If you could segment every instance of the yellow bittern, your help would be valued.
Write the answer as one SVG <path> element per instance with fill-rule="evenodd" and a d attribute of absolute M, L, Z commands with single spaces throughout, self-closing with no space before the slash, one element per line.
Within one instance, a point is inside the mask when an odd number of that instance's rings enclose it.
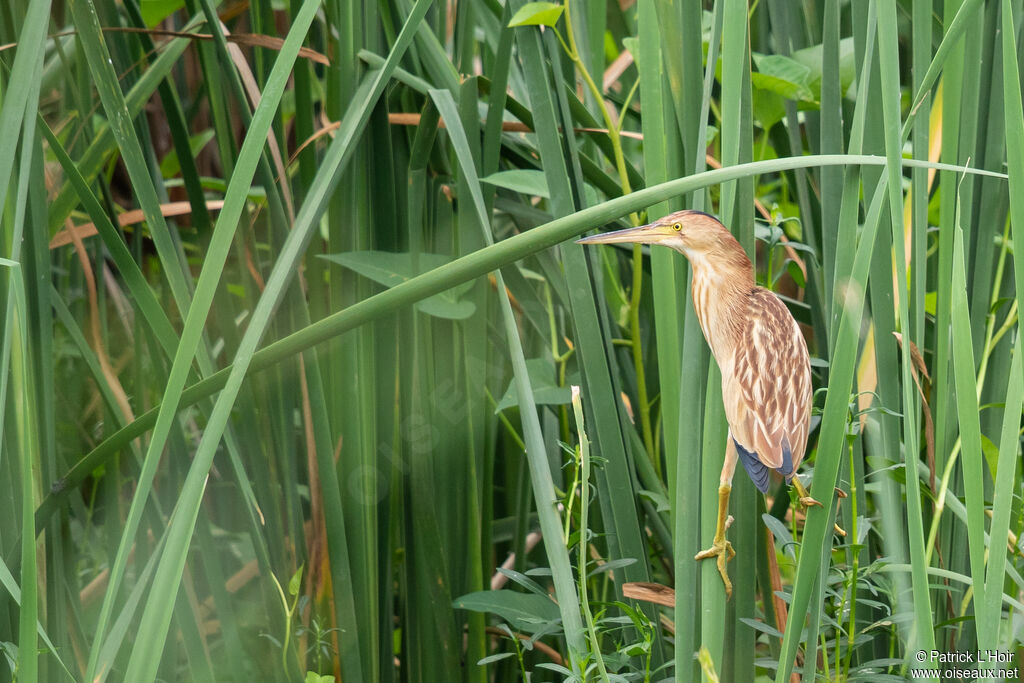
<path fill-rule="evenodd" d="M 721 371 L 723 400 L 729 429 L 725 458 L 720 479 L 718 516 L 713 546 L 697 554 L 696 559 L 715 558 L 728 595 L 732 594 L 725 564 L 736 554 L 726 536 L 731 485 L 738 457 L 758 490 L 767 493 L 770 470 L 776 470 L 792 483 L 804 505 L 817 505 L 795 475 L 806 448 L 812 404 L 811 371 L 806 343 L 794 318 L 776 294 L 755 284 L 753 265 L 736 239 L 717 219 L 703 212 L 686 210 L 668 215 L 648 225 L 598 235 L 578 240 L 586 244 L 636 243 L 663 245 L 681 252 L 692 265 L 692 299 L 701 329 Z"/>

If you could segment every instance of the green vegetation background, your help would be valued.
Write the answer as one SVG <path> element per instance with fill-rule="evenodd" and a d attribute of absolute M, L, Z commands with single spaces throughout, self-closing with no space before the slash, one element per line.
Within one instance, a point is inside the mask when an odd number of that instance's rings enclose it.
<path fill-rule="evenodd" d="M 248 0 L 15 0 L 0 5 L 0 123 L 0 521 L 0 680 L 374 681 L 657 680 L 902 680 L 922 649 L 1018 651 L 1022 639 L 1021 302 L 1024 288 L 1024 119 L 1020 82 L 1021 0 L 566 0 L 565 4 L 490 0 Z M 817 403 L 804 475 L 824 507 L 799 512 L 779 482 L 765 499 L 739 474 L 733 494 L 734 596 L 727 601 L 715 567 L 691 559 L 713 536 L 725 432 L 718 377 L 689 304 L 687 263 L 669 250 L 584 249 L 571 239 L 592 230 L 628 226 L 686 206 L 716 213 L 757 260 L 759 282 L 778 291 L 804 328 L 812 354 Z"/>

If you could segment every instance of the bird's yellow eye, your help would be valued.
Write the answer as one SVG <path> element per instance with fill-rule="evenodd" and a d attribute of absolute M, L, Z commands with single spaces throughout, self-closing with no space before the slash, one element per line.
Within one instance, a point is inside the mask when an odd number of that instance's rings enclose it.
<path fill-rule="evenodd" d="M 673 230 L 677 231 L 675 232 L 680 232 L 682 227 L 681 223 L 677 222 L 672 225 Z"/>

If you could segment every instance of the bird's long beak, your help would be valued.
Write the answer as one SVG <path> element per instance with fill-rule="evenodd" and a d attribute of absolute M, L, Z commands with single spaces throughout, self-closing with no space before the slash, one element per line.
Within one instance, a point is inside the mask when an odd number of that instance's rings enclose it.
<path fill-rule="evenodd" d="M 645 244 L 656 244 L 667 238 L 678 234 L 671 226 L 657 223 L 595 235 L 577 240 L 577 243 L 586 244 L 640 243 Z"/>

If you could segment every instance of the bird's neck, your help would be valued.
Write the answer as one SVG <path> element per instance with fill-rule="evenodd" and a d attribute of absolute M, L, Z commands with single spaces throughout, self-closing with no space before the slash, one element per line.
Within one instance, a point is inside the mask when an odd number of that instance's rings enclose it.
<path fill-rule="evenodd" d="M 720 260 L 711 261 L 700 258 L 690 258 L 692 269 L 692 292 L 694 304 L 703 333 L 720 365 L 727 350 L 732 348 L 741 330 L 741 322 L 746 315 L 747 300 L 750 292 L 755 286 L 752 265 L 744 258 L 746 263 L 738 262 L 724 267 Z"/>

